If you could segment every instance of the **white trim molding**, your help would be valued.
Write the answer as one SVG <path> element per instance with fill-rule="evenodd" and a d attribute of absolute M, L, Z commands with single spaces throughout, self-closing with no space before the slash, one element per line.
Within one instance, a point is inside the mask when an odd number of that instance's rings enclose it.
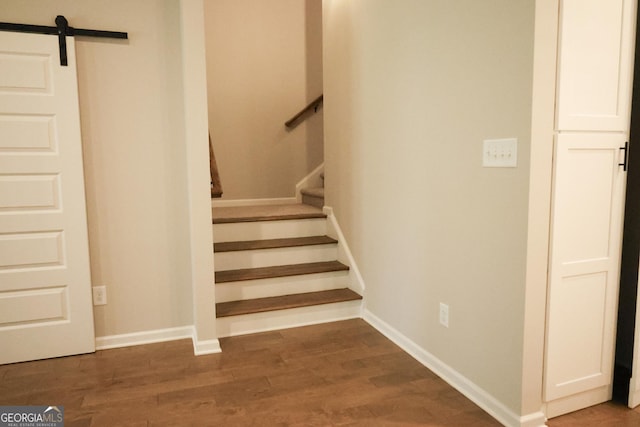
<path fill-rule="evenodd" d="M 221 353 L 222 351 L 219 340 L 218 339 L 204 340 L 198 341 L 194 333 L 192 339 L 194 350 L 194 355 L 198 356 L 210 354 Z"/>
<path fill-rule="evenodd" d="M 124 334 L 96 337 L 96 350 L 102 350 L 116 348 L 139 345 L 157 343 L 182 339 L 191 339 L 194 335 L 194 329 L 192 325 L 180 327 L 146 331 Z"/>
<path fill-rule="evenodd" d="M 505 426 L 514 427 L 538 427 L 545 426 L 546 418 L 542 412 L 520 416 L 509 409 L 501 402 L 471 381 L 424 349 L 365 308 L 363 318 L 368 323 L 437 375 Z"/>
<path fill-rule="evenodd" d="M 526 415 L 520 417 L 520 421 L 519 426 L 522 427 L 542 427 L 546 426 L 546 418 L 545 414 L 541 411 Z"/>
<path fill-rule="evenodd" d="M 192 339 L 195 356 L 222 352 L 218 339 L 202 340 L 198 341 L 195 329 L 193 325 L 180 327 L 171 328 L 108 336 L 96 337 L 96 350 L 102 350 L 132 346 L 158 343 L 183 339 Z"/>
<path fill-rule="evenodd" d="M 364 296 L 365 284 L 345 237 L 339 225 L 331 207 L 325 206 L 323 209 L 324 214 L 327 215 L 328 222 L 327 223 L 329 236 L 339 241 L 339 246 L 338 260 L 350 266 L 350 275 L 353 279 L 349 287 L 356 292 Z"/>

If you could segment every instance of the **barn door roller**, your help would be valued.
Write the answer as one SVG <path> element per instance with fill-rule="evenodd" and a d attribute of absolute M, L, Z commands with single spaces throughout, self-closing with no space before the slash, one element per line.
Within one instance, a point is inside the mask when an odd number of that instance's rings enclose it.
<path fill-rule="evenodd" d="M 67 66 L 67 59 L 66 36 L 77 36 L 120 39 L 128 39 L 128 34 L 124 32 L 84 29 L 80 29 L 69 27 L 67 19 L 63 15 L 58 15 L 55 20 L 56 25 L 55 27 L 36 25 L 8 23 L 0 22 L 0 31 L 6 31 L 57 35 L 59 40 L 60 62 L 61 66 Z"/>

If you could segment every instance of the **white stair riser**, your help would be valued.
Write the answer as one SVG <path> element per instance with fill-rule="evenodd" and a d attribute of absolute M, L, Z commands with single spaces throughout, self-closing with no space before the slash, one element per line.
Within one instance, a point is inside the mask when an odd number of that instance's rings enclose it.
<path fill-rule="evenodd" d="M 213 225 L 213 239 L 215 243 L 221 242 L 240 241 L 272 239 L 280 238 L 305 237 L 321 235 L 325 235 L 327 231 L 326 218 L 271 221 L 245 222 L 238 223 L 216 224 Z"/>
<path fill-rule="evenodd" d="M 221 252 L 215 253 L 214 261 L 216 271 L 264 267 L 280 265 L 298 264 L 316 262 L 333 261 L 337 259 L 337 244 L 328 244 L 326 245 L 319 245 L 266 249 L 241 251 Z"/>
<path fill-rule="evenodd" d="M 345 271 L 334 272 L 284 277 L 216 284 L 216 303 L 224 302 L 278 296 L 343 288 L 348 287 L 349 281 L 349 274 Z"/>
<path fill-rule="evenodd" d="M 216 325 L 218 337 L 226 337 L 295 327 L 329 322 L 361 317 L 362 301 L 358 300 L 330 304 L 326 304 L 313 306 L 236 316 L 217 318 Z"/>

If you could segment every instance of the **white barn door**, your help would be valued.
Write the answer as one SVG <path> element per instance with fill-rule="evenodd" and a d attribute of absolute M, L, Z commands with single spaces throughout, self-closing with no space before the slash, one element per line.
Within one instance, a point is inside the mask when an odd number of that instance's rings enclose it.
<path fill-rule="evenodd" d="M 57 36 L 0 32 L 0 364 L 91 352 L 95 351 L 84 184 L 74 40 L 67 36 L 68 66 L 60 66 Z"/>

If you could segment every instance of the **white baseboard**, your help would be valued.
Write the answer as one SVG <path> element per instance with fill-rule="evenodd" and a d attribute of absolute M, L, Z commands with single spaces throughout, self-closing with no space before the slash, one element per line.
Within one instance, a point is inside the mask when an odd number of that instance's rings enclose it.
<path fill-rule="evenodd" d="M 278 205 L 285 204 L 293 204 L 297 203 L 296 197 L 288 197 L 284 198 L 276 198 L 254 199 L 244 199 L 228 200 L 212 199 L 212 207 L 227 207 L 250 206 Z"/>
<path fill-rule="evenodd" d="M 96 337 L 96 350 L 102 350 L 132 346 L 157 343 L 183 339 L 192 339 L 195 356 L 222 352 L 220 346 L 218 339 L 197 341 L 193 325 L 180 327 L 139 332 L 135 333 Z"/>
<path fill-rule="evenodd" d="M 365 308 L 363 318 L 372 326 L 441 378 L 464 395 L 505 426 L 514 427 L 539 427 L 545 425 L 545 417 L 542 412 L 521 416 L 516 414 L 487 392 L 443 362 L 422 348 Z"/>
<path fill-rule="evenodd" d="M 125 334 L 96 337 L 96 349 L 100 350 L 139 345 L 163 342 L 182 339 L 192 338 L 194 335 L 193 330 L 193 325 L 173 328 L 154 330 Z"/>
<path fill-rule="evenodd" d="M 194 354 L 197 356 L 209 354 L 220 353 L 222 352 L 219 341 L 218 339 L 206 340 L 202 340 L 198 341 L 194 334 L 193 338 Z"/>
<path fill-rule="evenodd" d="M 339 225 L 331 207 L 325 206 L 322 211 L 327 215 L 328 223 L 328 235 L 333 238 L 339 240 L 339 249 L 338 260 L 350 266 L 349 272 L 353 280 L 350 284 L 350 288 L 361 295 L 363 295 L 365 288 L 365 284 L 345 237 Z"/>
<path fill-rule="evenodd" d="M 541 411 L 533 413 L 520 417 L 520 421 L 519 426 L 522 427 L 542 427 L 546 426 L 546 415 Z"/>

